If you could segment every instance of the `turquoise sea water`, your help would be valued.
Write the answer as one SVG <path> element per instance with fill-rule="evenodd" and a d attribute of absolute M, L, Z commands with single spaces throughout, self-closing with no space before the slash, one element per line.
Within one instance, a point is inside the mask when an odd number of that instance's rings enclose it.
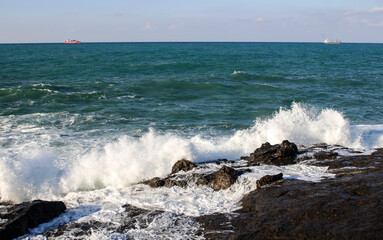
<path fill-rule="evenodd" d="M 69 222 L 102 222 L 109 227 L 94 229 L 88 239 L 117 239 L 182 238 L 200 239 L 189 231 L 198 230 L 198 224 L 187 218 L 214 212 L 229 212 L 237 208 L 237 203 L 243 195 L 255 188 L 255 180 L 264 175 L 282 172 L 287 177 L 313 181 L 333 176 L 323 168 L 298 164 L 283 168 L 268 166 L 253 167 L 250 173 L 244 174 L 232 188 L 218 192 L 201 187 L 151 189 L 136 183 L 155 177 L 163 177 L 170 173 L 172 165 L 178 160 L 184 158 L 197 162 L 213 161 L 219 158 L 239 160 L 240 156 L 248 155 L 264 142 L 275 144 L 287 139 L 300 146 L 321 143 L 335 144 L 369 152 L 378 147 L 383 147 L 383 44 L 353 44 L 327 45 L 319 43 L 83 43 L 79 44 L 44 44 L 0 45 L 0 200 L 22 201 L 40 198 L 64 201 L 69 210 L 60 218 L 31 232 L 35 236 L 51 228 Z M 116 234 L 125 203 L 151 210 L 165 210 L 147 227 Z M 63 238 L 77 239 L 68 229 Z"/>

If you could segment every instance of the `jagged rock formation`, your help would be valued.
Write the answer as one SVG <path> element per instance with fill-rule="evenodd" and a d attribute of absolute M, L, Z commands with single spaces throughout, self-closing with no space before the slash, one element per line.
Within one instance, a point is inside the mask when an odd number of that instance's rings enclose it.
<path fill-rule="evenodd" d="M 284 165 L 292 164 L 296 163 L 295 159 L 298 152 L 297 146 L 293 143 L 291 143 L 287 140 L 284 140 L 281 144 L 277 144 L 273 145 L 267 142 L 263 144 L 260 148 L 256 149 L 253 153 L 251 153 L 249 157 L 242 157 L 242 159 L 247 160 L 249 166 L 255 166 L 260 164 L 277 165 L 277 166 Z"/>
<path fill-rule="evenodd" d="M 49 221 L 58 216 L 66 210 L 66 207 L 64 203 L 60 201 L 47 201 L 35 200 L 31 202 L 26 202 L 14 205 L 1 205 L 3 206 L 0 211 L 1 224 L 0 225 L 0 239 L 12 239 L 29 233 L 29 229 L 36 227 L 40 224 Z"/>

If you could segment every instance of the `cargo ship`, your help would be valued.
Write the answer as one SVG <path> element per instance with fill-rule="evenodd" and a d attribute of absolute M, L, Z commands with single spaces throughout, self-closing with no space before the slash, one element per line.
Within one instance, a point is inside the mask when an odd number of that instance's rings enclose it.
<path fill-rule="evenodd" d="M 68 39 L 63 43 L 81 43 L 81 41 L 76 40 L 72 40 Z"/>

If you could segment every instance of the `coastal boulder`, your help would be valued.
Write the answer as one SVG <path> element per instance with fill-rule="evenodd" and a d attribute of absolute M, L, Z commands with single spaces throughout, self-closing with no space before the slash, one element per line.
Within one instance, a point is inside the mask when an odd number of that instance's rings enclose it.
<path fill-rule="evenodd" d="M 214 189 L 215 190 L 220 190 L 229 188 L 231 185 L 235 183 L 239 175 L 242 173 L 232 168 L 227 166 L 223 166 L 220 170 L 209 175 L 205 176 L 206 181 L 207 185 Z"/>
<path fill-rule="evenodd" d="M 298 152 L 297 146 L 293 143 L 291 143 L 287 140 L 285 140 L 280 144 L 271 145 L 269 142 L 263 143 L 261 147 L 257 149 L 247 158 L 244 160 L 247 160 L 249 166 L 255 166 L 261 164 L 259 163 L 278 166 L 283 165 L 293 164 L 295 163 L 296 155 Z"/>
<path fill-rule="evenodd" d="M 172 174 L 176 173 L 180 171 L 184 171 L 186 172 L 191 170 L 197 166 L 192 162 L 188 160 L 183 159 L 178 161 L 173 165 L 172 170 Z"/>
<path fill-rule="evenodd" d="M 266 175 L 261 178 L 260 179 L 256 181 L 257 188 L 261 188 L 259 187 L 270 184 L 283 179 L 283 173 L 278 173 L 280 174 L 272 175 Z"/>
<path fill-rule="evenodd" d="M 37 227 L 39 224 L 47 222 L 58 216 L 66 210 L 66 207 L 64 203 L 60 201 L 49 201 L 35 200 L 31 202 L 26 202 L 14 205 L 3 206 L 1 209 L 0 216 L 1 221 L 0 224 L 0 239 L 4 240 L 8 239 L 12 239 L 29 233 L 29 229 L 32 228 Z"/>

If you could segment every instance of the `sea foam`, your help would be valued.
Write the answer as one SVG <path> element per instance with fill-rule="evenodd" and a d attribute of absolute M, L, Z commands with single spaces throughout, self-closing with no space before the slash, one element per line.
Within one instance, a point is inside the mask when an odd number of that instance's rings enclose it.
<path fill-rule="evenodd" d="M 4 149 L 0 150 L 0 191 L 2 200 L 10 200 L 19 201 L 43 197 L 47 198 L 75 191 L 99 189 L 109 186 L 117 188 L 122 188 L 153 177 L 163 177 L 170 173 L 172 165 L 178 160 L 184 158 L 197 162 L 211 161 L 221 158 L 238 160 L 240 156 L 248 155 L 263 143 L 268 142 L 275 144 L 287 139 L 298 144 L 308 145 L 318 143 L 337 144 L 353 148 L 374 148 L 383 146 L 383 125 L 367 126 L 351 126 L 342 113 L 332 109 L 318 109 L 294 102 L 290 108 L 281 108 L 268 118 L 257 119 L 251 129 L 239 130 L 232 135 L 209 138 L 199 135 L 188 137 L 174 133 L 161 133 L 151 129 L 140 137 L 121 136 L 118 140 L 108 142 L 91 147 L 87 144 L 82 144 L 83 139 L 73 140 L 67 149 L 81 148 L 74 152 L 47 150 L 42 146 L 28 147 L 25 151 Z"/>

